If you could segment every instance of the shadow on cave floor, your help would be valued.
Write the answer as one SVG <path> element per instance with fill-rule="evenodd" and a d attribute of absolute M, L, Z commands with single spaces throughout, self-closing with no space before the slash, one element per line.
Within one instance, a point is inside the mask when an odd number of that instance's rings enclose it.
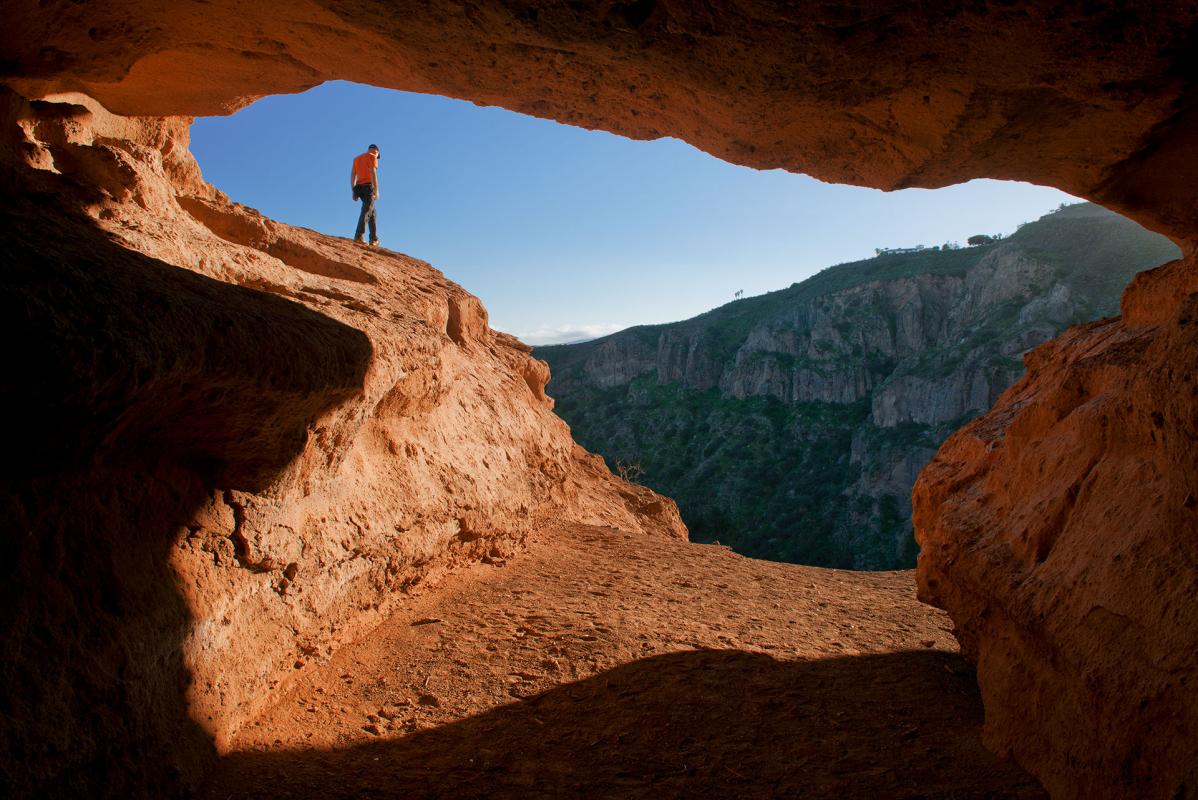
<path fill-rule="evenodd" d="M 9 458 L 0 460 L 0 625 L 6 655 L 0 669 L 0 794 L 11 796 L 162 796 L 191 781 L 215 760 L 210 740 L 189 715 L 184 698 L 189 677 L 179 647 L 191 621 L 167 560 L 181 529 L 215 488 L 259 488 L 300 451 L 309 420 L 359 390 L 372 352 L 364 334 L 285 299 L 215 281 L 120 247 L 50 193 L 26 194 L 3 208 L 9 229 L 0 239 L 0 313 L 18 347 L 0 384 L 0 402 L 11 421 Z M 210 797 L 680 797 L 940 797 L 1043 796 L 1028 777 L 985 752 L 979 740 L 980 704 L 968 669 L 957 655 L 937 650 L 790 661 L 734 649 L 715 650 L 707 648 L 620 660 L 621 665 L 406 736 L 326 750 L 246 751 L 217 761 L 206 790 Z M 562 597 L 602 598 L 611 624 L 643 619 L 646 605 L 676 634 L 685 618 L 712 613 L 696 596 L 729 606 L 710 617 L 712 635 L 734 632 L 737 612 L 762 613 L 739 602 L 745 587 L 764 587 L 780 618 L 796 613 L 799 571 L 734 559 L 718 574 L 702 547 L 595 533 L 570 565 L 526 559 L 501 571 L 512 578 L 534 571 Z M 540 613 L 545 591 L 514 601 L 526 584 L 506 584 L 506 601 L 489 595 L 475 604 L 484 615 L 514 608 Z M 866 616 L 816 602 L 835 576 L 813 579 L 807 614 L 858 623 Z M 661 628 L 652 630 L 652 641 L 674 647 Z"/>
<path fill-rule="evenodd" d="M 13 797 L 166 796 L 204 771 L 216 754 L 209 737 L 190 717 L 184 695 L 190 676 L 179 655 L 191 616 L 168 561 L 180 532 L 215 489 L 258 487 L 301 452 L 310 420 L 360 390 L 372 350 L 364 333 L 282 298 L 210 279 L 123 248 L 71 204 L 73 188 L 63 180 L 58 190 L 31 190 L 23 178 L 5 171 L 0 242 L 0 314 L 10 349 L 0 386 L 0 404 L 7 424 L 5 454 L 0 463 L 0 635 L 0 795 Z"/>
<path fill-rule="evenodd" d="M 980 740 L 982 708 L 972 671 L 958 653 L 945 615 L 916 601 L 911 572 L 857 573 L 751 560 L 720 547 L 567 522 L 530 533 L 526 549 L 503 565 L 472 565 L 402 604 L 369 635 L 345 644 L 324 663 L 305 665 L 271 707 L 236 733 L 234 752 L 222 757 L 203 796 L 210 797 L 468 797 L 1044 797 L 1030 776 L 986 751 Z"/>
<path fill-rule="evenodd" d="M 224 758 L 204 796 L 211 798 L 402 797 L 406 798 L 545 797 L 929 798 L 1044 797 L 1042 790 L 1018 768 L 998 761 L 980 742 L 981 707 L 969 667 L 958 655 L 931 650 L 808 661 L 779 661 L 767 655 L 733 650 L 698 650 L 643 659 L 464 720 L 398 738 L 329 751 L 241 752 Z"/>

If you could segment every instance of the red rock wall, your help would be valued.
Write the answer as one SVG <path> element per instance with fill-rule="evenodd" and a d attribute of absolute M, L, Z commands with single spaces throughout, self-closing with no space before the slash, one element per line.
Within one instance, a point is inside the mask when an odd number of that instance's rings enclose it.
<path fill-rule="evenodd" d="M 1055 185 L 1119 210 L 1189 247 L 1197 237 L 1198 3 L 979 2 L 792 4 L 776 2 L 416 3 L 162 3 L 14 0 L 0 42 L 3 81 L 28 97 L 81 89 L 120 113 L 180 115 L 230 111 L 266 93 L 296 91 L 335 77 L 449 95 L 642 138 L 673 134 L 732 161 L 884 188 L 942 185 L 982 175 Z M 184 589 L 198 608 L 289 609 L 310 570 L 346 577 L 347 597 L 370 598 L 391 579 L 348 556 L 382 507 L 350 498 L 384 496 L 396 480 L 473 499 L 436 516 L 404 563 L 410 564 L 479 528 L 470 512 L 487 507 L 506 520 L 540 491 L 569 508 L 573 469 L 584 469 L 543 409 L 540 370 L 501 337 L 471 339 L 481 320 L 462 293 L 416 262 L 362 263 L 334 242 L 231 208 L 203 185 L 181 149 L 182 122 L 109 120 L 117 135 L 78 147 L 74 112 L 39 110 L 64 119 L 26 134 L 56 150 L 3 139 L 7 160 L 65 172 L 87 187 L 57 206 L 58 184 L 34 191 L 14 177 L 14 218 L 25 233 L 5 242 L 14 262 L 42 265 L 13 288 L 13 307 L 32 316 L 25 337 L 47 351 L 23 366 L 45 390 L 26 413 L 30 453 L 41 431 L 64 429 L 42 457 L 55 493 L 72 484 L 53 470 L 69 454 L 86 472 L 100 453 L 124 459 L 134 442 L 160 442 L 137 457 L 147 476 L 170 475 L 144 460 L 161 451 L 210 477 L 194 493 L 146 480 L 137 491 L 161 493 L 163 531 L 197 511 L 194 545 L 201 554 L 233 544 L 228 589 Z M 953 614 L 987 697 L 988 741 L 1015 756 L 1061 796 L 1170 796 L 1194 783 L 1193 660 L 1198 638 L 1185 598 L 1193 598 L 1194 403 L 1189 328 L 1198 267 L 1192 259 L 1136 282 L 1124 302 L 1125 319 L 1076 330 L 1036 352 L 1031 373 L 991 413 L 948 442 L 917 488 L 921 592 Z M 452 444 L 480 455 L 464 469 L 435 456 L 442 446 L 411 452 L 395 443 L 457 429 L 503 387 L 502 410 L 529 425 L 493 441 Z M 143 297 L 132 267 L 96 274 L 64 265 L 123 258 L 67 219 L 83 207 L 123 244 L 190 271 L 165 273 L 177 288 Z M 319 312 L 323 322 L 286 311 L 320 335 L 269 343 L 273 311 L 229 284 L 255 287 Z M 260 373 L 202 348 L 215 324 L 255 341 L 282 366 Z M 58 324 L 59 305 L 95 322 L 84 299 L 99 293 L 123 313 L 109 336 L 91 339 L 82 323 Z M 249 709 L 254 701 L 238 689 L 201 684 L 192 690 L 199 706 Z M 197 417 L 176 431 L 156 410 L 189 408 L 196 389 L 215 383 Z M 519 487 L 483 480 L 501 453 L 519 459 Z M 241 652 L 217 626 L 189 653 Z M 303 533 L 320 516 L 336 521 L 340 551 L 322 551 L 333 538 Z M 81 244 L 47 257 L 45 231 L 62 229 Z M 484 362 L 481 397 L 451 379 Z M 62 546 L 43 548 L 28 576 L 62 563 Z M 259 308 L 226 319 L 193 309 L 241 304 Z M 405 344 L 382 331 L 398 303 Z M 288 561 L 295 538 L 308 542 L 311 562 Z M 373 350 L 363 366 L 352 331 L 364 332 Z M 238 444 L 247 434 L 265 449 L 260 459 Z M 170 181 L 147 179 L 144 165 L 159 163 Z M 119 358 L 125 339 L 140 343 L 128 365 Z M 62 406 L 61 427 L 34 412 Z M 384 528 L 409 525 L 407 518 L 383 511 Z M 160 311 L 141 327 L 134 308 Z M 294 591 L 285 571 L 300 564 Z M 177 190 L 197 198 L 172 205 Z M 236 479 L 227 496 L 212 487 Z"/>
<path fill-rule="evenodd" d="M 394 599 L 465 561 L 503 564 L 530 530 L 548 520 L 577 520 L 655 535 L 686 536 L 674 503 L 612 476 L 599 459 L 577 448 L 543 392 L 548 370 L 512 337 L 489 330 L 482 305 L 425 263 L 273 222 L 229 202 L 202 181 L 187 150 L 187 120 L 116 118 L 82 95 L 32 104 L 8 93 L 3 98 L 5 218 L 0 303 L 13 355 L 0 386 L 12 432 L 2 464 L 5 578 L 0 623 L 6 654 L 0 672 L 6 684 L 0 742 L 2 784 L 24 796 L 163 794 L 193 776 L 291 677 L 380 621 Z"/>
<path fill-rule="evenodd" d="M 1125 294 L 1123 317 L 1079 326 L 1028 355 L 1028 375 L 1001 397 L 994 409 L 950 438 L 921 476 L 912 497 L 920 549 L 919 598 L 950 610 L 965 652 L 976 662 L 986 708 L 985 739 L 992 750 L 1010 755 L 1039 777 L 1055 798 L 1182 798 L 1198 783 L 1198 489 L 1198 294 L 1191 293 L 1179 308 L 1172 301 L 1173 279 L 1195 273 L 1195 263 L 1178 261 L 1139 278 Z"/>
<path fill-rule="evenodd" d="M 945 185 L 976 177 L 1012 178 L 1053 185 L 1128 213 L 1149 227 L 1187 239 L 1198 236 L 1190 201 L 1197 168 L 1186 151 L 1198 125 L 1194 109 L 1197 0 L 1142 4 L 1048 0 L 898 3 L 864 0 L 801 6 L 776 0 L 718 3 L 689 0 L 611 0 L 587 3 L 523 2 L 431 3 L 400 1 L 145 3 L 136 0 L 78 3 L 67 0 L 14 0 L 5 7 L 8 26 L 0 51 L 7 82 L 29 98 L 59 91 L 83 91 L 121 114 L 185 115 L 227 113 L 265 94 L 299 91 L 333 78 L 463 98 L 639 138 L 674 135 L 735 163 L 804 171 L 821 179 L 887 188 Z"/>

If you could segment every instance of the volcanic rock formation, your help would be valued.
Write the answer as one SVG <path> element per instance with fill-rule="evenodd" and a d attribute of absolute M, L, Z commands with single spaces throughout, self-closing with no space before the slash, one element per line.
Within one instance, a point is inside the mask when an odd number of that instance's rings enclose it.
<path fill-rule="evenodd" d="M 735 163 L 803 171 L 825 180 L 889 188 L 944 185 L 982 176 L 1047 183 L 1107 205 L 1155 229 L 1188 239 L 1198 234 L 1192 211 L 1193 162 L 1186 144 L 1198 130 L 1193 81 L 1195 0 L 1133 8 L 1114 2 L 984 0 L 891 5 L 857 1 L 801 9 L 768 0 L 730 4 L 661 0 L 611 0 L 586 4 L 469 2 L 432 8 L 425 3 L 309 0 L 286 4 L 218 2 L 81 4 L 63 0 L 15 0 L 6 10 L 5 81 L 29 98 L 63 90 L 85 91 L 117 114 L 175 115 L 228 113 L 266 94 L 296 92 L 334 78 L 457 97 L 644 139 L 672 134 Z"/>
<path fill-rule="evenodd" d="M 673 502 L 617 479 L 574 443 L 542 391 L 549 374 L 517 340 L 489 329 L 482 304 L 423 262 L 276 223 L 231 202 L 203 182 L 187 148 L 187 120 L 116 118 L 82 95 L 29 102 L 9 93 L 4 96 L 6 217 L 3 307 L 17 358 L 4 384 L 5 407 L 16 424 L 4 470 L 5 559 L 6 717 L 0 738 L 8 786 L 31 794 L 125 793 L 119 777 L 161 790 L 198 769 L 207 736 L 220 747 L 304 666 L 376 624 L 401 592 L 464 561 L 503 561 L 545 520 L 577 520 L 659 535 L 686 537 Z M 98 787 L 97 773 L 116 782 Z"/>
<path fill-rule="evenodd" d="M 913 495 L 921 599 L 951 610 L 964 653 L 977 662 L 987 713 L 985 735 L 992 750 L 1013 755 L 1057 797 L 1182 796 L 1198 783 L 1198 608 L 1198 463 L 1195 459 L 1198 345 L 1198 294 L 1190 294 L 1179 309 L 1172 297 L 1195 264 L 1178 261 L 1135 280 L 1123 296 L 1123 317 L 1075 327 L 1027 356 L 1028 374 L 1000 398 L 992 411 L 951 437 L 920 476 Z M 1171 318 L 1152 320 L 1171 307 Z"/>
<path fill-rule="evenodd" d="M 80 90 L 122 115 L 226 113 L 266 93 L 296 91 L 334 77 L 455 96 L 642 138 L 674 134 L 729 160 L 884 188 L 934 186 L 985 175 L 1050 184 L 1116 209 L 1179 242 L 1187 257 L 1135 282 L 1125 298 L 1122 318 L 1074 331 L 1036 352 L 1029 375 L 989 414 L 944 446 L 917 492 L 921 591 L 953 614 L 987 700 L 987 735 L 1062 796 L 1184 797 L 1198 783 L 1195 590 L 1195 292 L 1198 3 L 1141 4 L 996 0 L 910 4 L 693 3 L 674 0 L 588 3 L 161 3 L 20 0 L 7 4 L 0 53 L 4 98 L 5 308 L 20 347 L 3 389 L 15 440 L 5 464 L 5 718 L 26 727 L 5 742 L 5 765 L 59 766 L 65 792 L 105 758 L 148 766 L 147 783 L 189 766 L 148 758 L 167 735 L 191 735 L 183 708 L 172 731 L 139 709 L 170 702 L 189 666 L 198 718 L 220 739 L 283 673 L 292 635 L 315 652 L 374 612 L 390 589 L 466 554 L 501 558 L 514 526 L 541 511 L 679 532 L 668 503 L 615 482 L 574 448 L 539 396 L 543 373 L 510 341 L 487 330 L 481 308 L 424 264 L 349 250 L 346 244 L 270 222 L 204 189 L 184 149 L 186 120 L 111 118 L 81 98 L 43 99 Z M 413 544 L 393 565 L 374 546 L 398 530 Z M 201 615 L 193 626 L 175 587 Z"/>

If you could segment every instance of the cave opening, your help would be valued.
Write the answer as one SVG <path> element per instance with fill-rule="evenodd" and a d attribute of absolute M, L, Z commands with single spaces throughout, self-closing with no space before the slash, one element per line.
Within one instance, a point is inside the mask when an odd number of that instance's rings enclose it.
<path fill-rule="evenodd" d="M 1069 326 L 1117 313 L 1119 293 L 1133 274 L 1177 257 L 1176 248 L 1132 223 L 1087 207 L 1064 210 L 1079 200 L 1056 190 L 1010 182 L 980 181 L 934 190 L 879 191 L 729 165 L 676 140 L 640 142 L 446 98 L 333 82 L 297 95 L 267 97 L 231 116 L 200 119 L 191 127 L 192 149 L 209 182 L 270 217 L 347 238 L 357 213 L 341 191 L 347 158 L 375 140 L 387 151 L 381 234 L 387 248 L 422 256 L 481 297 L 496 329 L 511 331 L 551 363 L 549 393 L 580 443 L 604 457 L 611 468 L 676 500 L 694 541 L 724 543 L 745 555 L 817 566 L 864 569 L 913 568 L 917 547 L 910 528 L 910 491 L 917 475 L 946 436 L 986 410 L 1023 372 L 1022 355 Z M 686 364 L 665 363 L 680 346 Z M 885 287 L 853 298 L 873 282 Z"/>
<path fill-rule="evenodd" d="M 768 4 L 718 8 L 656 2 L 598 8 L 472 5 L 461 13 L 314 3 L 288 9 L 218 3 L 131 10 L 121 5 L 21 3 L 11 13 L 21 36 L 4 43 L 7 211 L 5 304 L 28 346 L 4 393 L 23 425 L 6 482 L 9 659 L 4 666 L 4 774 L 20 794 L 158 793 L 191 781 L 212 756 L 196 739 L 226 747 L 271 696 L 285 695 L 330 730 L 332 753 L 288 735 L 294 758 L 246 760 L 254 792 L 267 793 L 292 774 L 314 788 L 371 758 L 388 765 L 368 780 L 456 785 L 467 757 L 513 792 L 545 780 L 543 766 L 472 749 L 487 730 L 523 731 L 507 741 L 562 745 L 547 757 L 564 792 L 585 775 L 570 754 L 599 745 L 618 761 L 622 736 L 647 743 L 636 763 L 666 794 L 692 775 L 735 795 L 746 762 L 783 782 L 797 776 L 745 756 L 746 728 L 714 750 L 696 742 L 680 685 L 697 685 L 713 731 L 734 717 L 828 720 L 868 695 L 818 690 L 870 685 L 892 702 L 919 676 L 949 675 L 912 714 L 970 690 L 972 678 L 939 617 L 881 574 L 799 573 L 774 563 L 754 572 L 718 548 L 680 549 L 678 515 L 666 498 L 612 478 L 549 413 L 545 369 L 518 340 L 491 329 L 482 305 L 422 261 L 366 252 L 227 203 L 199 178 L 179 115 L 228 111 L 254 97 L 344 77 L 471 99 L 647 139 L 672 133 L 739 164 L 814 170 L 819 177 L 895 189 L 985 175 L 1045 182 L 1118 210 L 1175 239 L 1186 257 L 1136 277 L 1121 298 L 1120 316 L 1073 328 L 1035 350 L 1026 379 L 946 443 L 915 486 L 919 596 L 947 610 L 986 703 L 985 746 L 1013 758 L 1057 797 L 1177 796 L 1195 783 L 1192 602 L 1195 514 L 1194 348 L 1192 12 L 1039 2 L 906 9 L 821 8 L 799 19 Z M 492 675 L 516 712 L 412 733 L 399 749 L 372 740 L 398 716 L 434 719 L 455 675 L 395 668 L 412 703 L 359 709 L 362 719 L 297 692 L 323 659 L 394 610 L 391 599 L 460 568 L 488 570 L 497 591 L 467 626 L 438 612 L 412 615 L 408 627 L 436 652 L 492 622 L 511 644 Z M 900 756 L 911 791 L 1039 792 L 1021 773 L 1000 775 L 975 736 L 982 706 L 950 707 L 964 734 L 928 739 L 922 729 L 887 728 L 885 752 Z M 612 639 L 627 610 L 563 631 L 517 582 L 523 546 L 540 554 L 539 576 L 560 587 L 568 550 L 598 572 L 585 601 L 627 596 L 677 607 L 640 631 L 648 639 Z M 869 772 L 877 747 L 858 738 L 803 752 L 828 726 L 800 727 L 783 749 L 811 756 L 816 781 L 875 797 L 896 785 Z M 843 625 L 813 652 L 786 651 L 758 633 L 832 608 Z M 878 610 L 902 606 L 909 636 L 878 662 Z M 527 643 L 555 637 L 575 649 L 530 663 L 506 659 Z M 578 660 L 601 677 L 544 693 L 549 674 Z M 613 724 L 573 742 L 575 703 Z M 936 784 L 947 762 L 999 784 Z M 702 598 L 724 601 L 718 626 L 703 631 Z M 614 791 L 628 776 L 605 773 L 587 788 Z M 626 662 L 607 661 L 592 643 L 615 641 Z M 545 522 L 571 522 L 568 535 L 539 539 Z M 712 568 L 679 571 L 683 551 Z M 877 713 L 848 717 L 858 734 Z"/>

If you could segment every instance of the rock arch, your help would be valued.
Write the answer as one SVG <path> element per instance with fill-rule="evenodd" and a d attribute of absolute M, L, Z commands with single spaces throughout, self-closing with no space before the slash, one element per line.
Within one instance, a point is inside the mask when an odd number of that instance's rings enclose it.
<path fill-rule="evenodd" d="M 984 417 L 948 441 L 915 490 L 922 596 L 951 611 L 965 650 L 978 661 L 990 746 L 1012 754 L 1059 796 L 1171 796 L 1198 782 L 1197 618 L 1192 601 L 1198 575 L 1198 472 L 1194 461 L 1198 292 L 1195 146 L 1198 142 L 1198 2 L 1132 8 L 1120 3 L 982 0 L 905 5 L 850 2 L 805 8 L 779 2 L 716 4 L 670 0 L 565 4 L 535 2 L 391 3 L 80 3 L 19 1 L 10 5 L 1 54 L 8 121 L 25 126 L 3 138 L 7 183 L 15 193 L 63 193 L 56 171 L 101 192 L 102 199 L 71 199 L 101 216 L 130 199 L 154 208 L 154 190 L 214 199 L 185 154 L 185 121 L 125 119 L 25 101 L 78 91 L 124 117 L 169 117 L 228 112 L 264 94 L 297 91 L 334 77 L 453 96 L 640 138 L 674 135 L 738 164 L 805 171 L 819 178 L 880 187 L 935 186 L 985 176 L 1046 183 L 1114 208 L 1177 240 L 1186 257 L 1137 279 L 1124 296 L 1122 318 L 1077 328 L 1032 354 L 1029 374 Z M 494 352 L 497 383 L 534 389 L 528 414 L 543 414 L 526 356 L 510 344 L 458 326 L 460 337 L 387 363 L 390 385 L 407 387 L 387 406 L 429 412 L 448 396 L 443 377 L 458 360 Z M 552 457 L 538 466 L 555 487 L 576 471 L 601 482 L 591 462 L 568 454 L 568 435 L 559 429 Z M 416 315 L 441 335 L 460 290 L 434 278 L 422 282 L 430 298 Z M 342 411 L 315 436 L 324 458 L 344 457 L 357 430 Z M 263 267 L 243 268 L 246 284 L 295 297 L 314 296 Z M 367 307 L 368 280 L 353 287 L 309 287 L 325 303 Z M 362 382 L 329 375 L 321 393 L 366 392 L 381 363 L 377 354 Z M 287 473 L 289 485 L 320 495 L 320 470 L 307 461 L 306 474 Z M 230 558 L 272 557 L 269 530 Z M 238 458 L 183 443 L 179 452 L 236 467 Z M 44 206 L 13 212 L 29 227 L 52 224 Z M 155 243 L 156 253 L 176 264 L 198 256 L 184 248 Z M 479 522 L 464 515 L 435 542 L 466 541 L 449 530 L 478 530 Z M 305 239 L 302 251 L 319 260 L 335 257 Z M 248 513 L 233 496 L 216 517 Z M 137 386 L 152 384 L 152 370 L 129 378 Z M 549 417 L 529 416 L 529 431 Z M 582 503 L 559 492 L 558 504 Z M 16 247 L 18 257 L 46 259 Z"/>

